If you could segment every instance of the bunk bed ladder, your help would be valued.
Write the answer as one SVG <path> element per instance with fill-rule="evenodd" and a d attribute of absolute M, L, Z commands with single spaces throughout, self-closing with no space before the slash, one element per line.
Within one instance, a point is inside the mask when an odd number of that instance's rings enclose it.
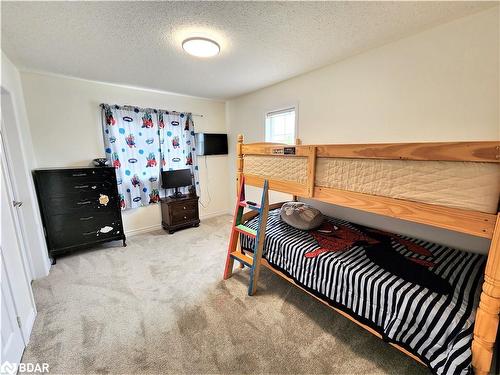
<path fill-rule="evenodd" d="M 252 295 L 256 292 L 257 283 L 260 271 L 261 261 L 265 236 L 265 232 L 269 208 L 268 181 L 264 181 L 260 205 L 256 204 L 252 204 L 245 200 L 245 189 L 244 176 L 242 176 L 238 193 L 231 235 L 229 243 L 224 275 L 224 280 L 232 276 L 234 261 L 238 261 L 240 265 L 249 267 L 250 271 L 250 278 L 248 290 L 248 295 Z M 242 224 L 244 207 L 258 212 L 258 224 L 257 231 Z M 238 243 L 240 235 L 243 235 L 255 238 L 253 252 L 250 256 L 246 254 L 240 249 L 238 251 Z"/>

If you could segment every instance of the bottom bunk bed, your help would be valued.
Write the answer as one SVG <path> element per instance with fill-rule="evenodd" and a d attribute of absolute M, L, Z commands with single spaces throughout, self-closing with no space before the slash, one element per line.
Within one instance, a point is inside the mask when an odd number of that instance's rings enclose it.
<path fill-rule="evenodd" d="M 269 211 L 263 253 L 263 264 L 342 313 L 351 317 L 389 343 L 395 344 L 408 354 L 427 365 L 434 374 L 467 374 L 472 372 L 471 359 L 471 347 L 476 309 L 480 294 L 486 257 L 407 237 L 392 234 L 354 224 L 335 218 L 327 218 L 319 229 L 311 231 L 302 231 L 288 225 L 280 219 L 280 209 Z M 240 241 L 243 252 L 253 248 L 255 239 L 241 235 Z M 245 225 L 256 230 L 258 219 L 253 217 Z"/>

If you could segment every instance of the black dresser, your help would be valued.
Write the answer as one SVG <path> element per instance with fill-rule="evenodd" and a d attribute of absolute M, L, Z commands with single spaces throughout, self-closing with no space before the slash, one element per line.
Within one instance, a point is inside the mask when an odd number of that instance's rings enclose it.
<path fill-rule="evenodd" d="M 81 167 L 83 168 L 38 169 L 33 172 L 44 228 L 47 245 L 54 265 L 55 257 L 61 254 L 99 243 L 116 240 L 123 240 L 123 246 L 126 246 L 123 229 L 119 197 L 117 187 L 115 171 L 113 167 Z"/>

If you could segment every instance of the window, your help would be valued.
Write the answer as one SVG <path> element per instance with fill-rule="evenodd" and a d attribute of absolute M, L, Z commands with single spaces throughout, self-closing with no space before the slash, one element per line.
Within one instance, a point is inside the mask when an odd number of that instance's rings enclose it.
<path fill-rule="evenodd" d="M 170 171 L 189 168 L 195 180 L 195 186 L 199 192 L 197 160 L 194 136 L 194 125 L 190 114 L 177 112 L 127 106 L 110 105 L 101 103 L 103 133 L 106 156 L 116 171 L 118 190 L 120 197 L 120 206 L 124 209 L 134 208 L 160 202 L 160 172 L 165 171 Z"/>
<path fill-rule="evenodd" d="M 266 113 L 265 134 L 265 141 L 269 142 L 291 144 L 295 144 L 296 132 L 296 126 L 295 107 L 285 109 Z"/>

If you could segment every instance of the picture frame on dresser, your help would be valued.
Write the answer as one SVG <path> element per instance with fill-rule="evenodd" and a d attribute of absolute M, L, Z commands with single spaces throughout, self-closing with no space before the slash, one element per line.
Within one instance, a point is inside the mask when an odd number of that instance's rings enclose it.
<path fill-rule="evenodd" d="M 45 238 L 52 264 L 56 264 L 56 257 L 105 242 L 121 240 L 126 247 L 126 237 L 124 233 L 115 171 L 113 167 L 78 167 L 76 168 L 45 168 L 32 170 L 42 219 Z"/>

